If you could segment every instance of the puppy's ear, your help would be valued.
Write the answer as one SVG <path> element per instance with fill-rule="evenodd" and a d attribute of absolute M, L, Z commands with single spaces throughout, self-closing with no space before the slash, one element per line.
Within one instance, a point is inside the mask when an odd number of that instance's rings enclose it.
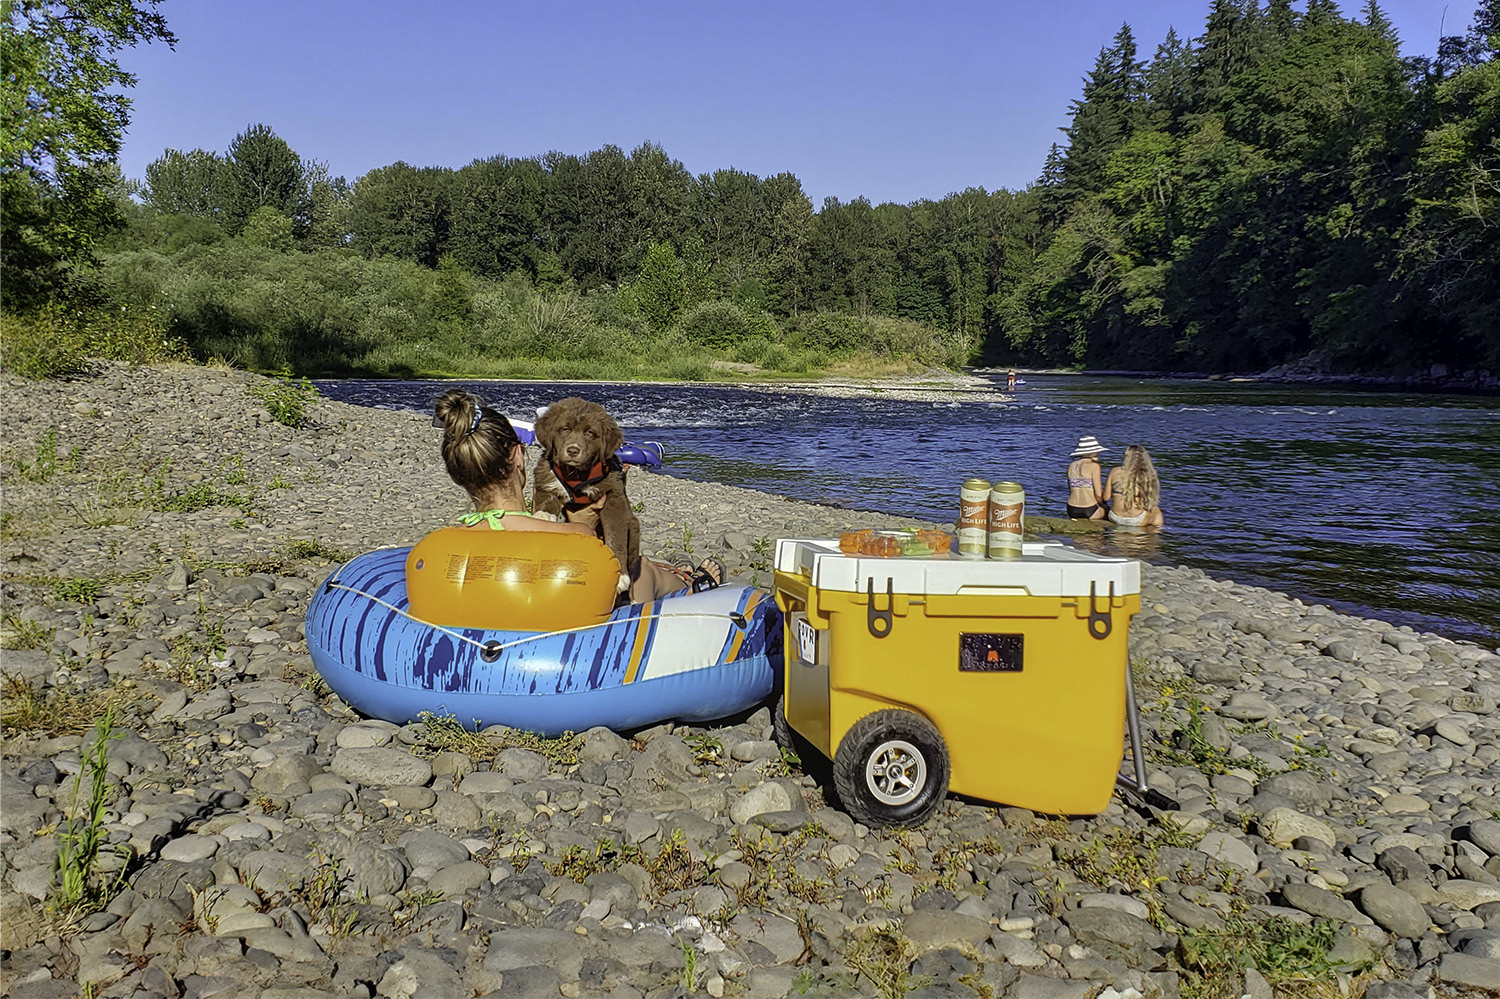
<path fill-rule="evenodd" d="M 547 407 L 538 417 L 533 426 L 533 433 L 536 441 L 545 450 L 550 451 L 559 416 L 558 406 Z"/>
<path fill-rule="evenodd" d="M 623 433 L 615 420 L 606 413 L 601 413 L 601 434 L 603 441 L 605 459 L 613 455 L 624 443 Z"/>

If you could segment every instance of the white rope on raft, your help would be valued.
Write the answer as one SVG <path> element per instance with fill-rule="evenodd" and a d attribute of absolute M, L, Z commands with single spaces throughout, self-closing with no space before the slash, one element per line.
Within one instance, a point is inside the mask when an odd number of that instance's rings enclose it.
<path fill-rule="evenodd" d="M 484 653 L 496 655 L 508 648 L 536 640 L 538 636 L 550 636 L 589 631 L 606 624 L 624 624 L 637 621 L 647 621 L 659 618 L 698 618 L 720 620 L 728 620 L 737 627 L 743 628 L 747 622 L 744 616 L 737 613 L 690 612 L 669 614 L 642 614 L 616 621 L 608 621 L 550 632 L 534 632 L 524 638 L 505 643 L 497 643 L 493 641 L 481 642 L 448 627 L 436 625 L 414 617 L 409 611 L 355 588 L 330 579 L 325 585 L 327 589 L 339 589 L 363 597 L 412 621 L 473 645 Z"/>

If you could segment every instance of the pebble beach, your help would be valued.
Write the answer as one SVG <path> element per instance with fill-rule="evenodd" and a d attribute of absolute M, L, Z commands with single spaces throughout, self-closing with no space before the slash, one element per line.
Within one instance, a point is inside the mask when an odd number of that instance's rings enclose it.
<path fill-rule="evenodd" d="M 953 797 L 915 830 L 872 830 L 848 818 L 816 763 L 789 761 L 775 743 L 769 704 L 707 727 L 664 723 L 633 733 L 596 729 L 552 741 L 513 731 L 465 732 L 442 718 L 401 726 L 357 715 L 318 680 L 301 633 L 309 595 L 346 557 L 378 546 L 409 544 L 466 510 L 466 497 L 446 478 L 430 417 L 311 399 L 300 427 L 277 422 L 260 397 L 278 383 L 226 367 L 98 365 L 74 380 L 31 382 L 3 374 L 0 660 L 4 700 L 0 807 L 0 994 L 18 999 L 368 999 L 866 996 L 1116 999 L 1313 995 L 1403 999 L 1500 994 L 1500 657 L 1496 650 L 1374 621 L 1177 566 L 1146 565 L 1128 645 L 1150 784 L 1177 807 L 1157 810 L 1122 792 L 1101 815 L 1072 817 Z M 830 507 L 641 471 L 629 476 L 648 556 L 719 556 L 735 581 L 768 587 L 775 538 L 827 538 L 852 528 L 952 527 Z M 880 390 L 973 393 L 975 385 L 932 378 Z M 93 835 L 81 884 L 77 872 L 81 828 Z"/>

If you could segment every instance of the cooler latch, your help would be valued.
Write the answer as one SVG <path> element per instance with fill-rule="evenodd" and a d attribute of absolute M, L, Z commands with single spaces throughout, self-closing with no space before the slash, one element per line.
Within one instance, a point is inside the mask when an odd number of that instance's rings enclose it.
<path fill-rule="evenodd" d="M 1097 609 L 1096 596 L 1096 582 L 1090 581 L 1090 600 L 1088 624 L 1088 629 L 1091 636 L 1096 639 L 1101 640 L 1108 638 L 1112 630 L 1112 608 L 1114 601 L 1114 582 L 1110 580 L 1106 606 L 1102 613 Z"/>
<path fill-rule="evenodd" d="M 886 592 L 887 600 L 884 610 L 877 610 L 873 577 L 867 577 L 867 626 L 871 636 L 878 639 L 886 637 L 891 633 L 893 626 L 894 592 L 892 579 L 888 577 L 886 583 Z"/>

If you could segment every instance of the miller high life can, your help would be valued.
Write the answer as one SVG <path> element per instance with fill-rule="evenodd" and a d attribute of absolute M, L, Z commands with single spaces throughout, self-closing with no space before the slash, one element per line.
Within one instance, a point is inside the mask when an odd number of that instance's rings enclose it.
<path fill-rule="evenodd" d="M 987 554 L 990 559 L 1015 559 L 1021 557 L 1024 528 L 1024 508 L 1025 494 L 1022 486 L 1014 482 L 996 481 L 988 495 Z"/>
<path fill-rule="evenodd" d="M 958 553 L 961 558 L 982 559 L 986 557 L 988 522 L 988 509 L 991 485 L 987 479 L 971 478 L 962 483 L 960 491 L 960 508 L 957 526 Z"/>

